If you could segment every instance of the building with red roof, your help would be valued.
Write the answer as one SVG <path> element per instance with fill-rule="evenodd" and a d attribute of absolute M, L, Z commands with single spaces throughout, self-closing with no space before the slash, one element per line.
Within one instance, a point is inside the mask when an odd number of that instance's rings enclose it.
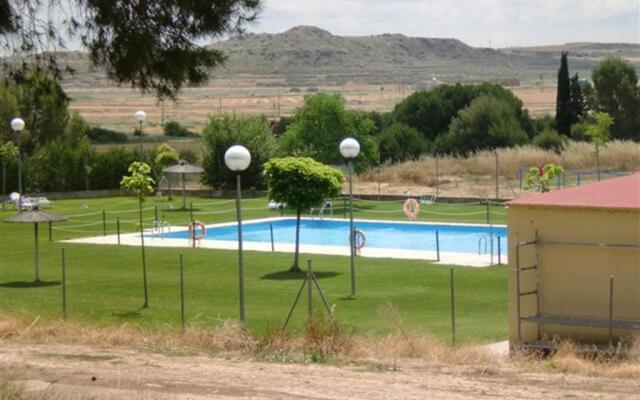
<path fill-rule="evenodd" d="M 509 336 L 512 347 L 551 347 L 550 339 L 556 338 L 593 343 L 615 343 L 640 332 L 640 173 L 546 193 L 532 194 L 507 203 L 509 238 Z"/>

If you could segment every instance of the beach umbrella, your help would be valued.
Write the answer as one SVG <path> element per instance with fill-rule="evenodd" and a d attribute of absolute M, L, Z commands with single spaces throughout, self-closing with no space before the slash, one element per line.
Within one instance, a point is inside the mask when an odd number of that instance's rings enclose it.
<path fill-rule="evenodd" d="M 204 172 L 204 169 L 198 166 L 187 163 L 185 160 L 181 160 L 178 164 L 168 167 L 164 168 L 163 171 L 166 174 L 180 174 L 182 181 L 183 209 L 186 209 L 186 199 L 185 176 L 188 174 L 200 174 Z"/>
<path fill-rule="evenodd" d="M 44 223 L 59 222 L 67 219 L 63 216 L 53 215 L 37 209 L 34 210 L 23 212 L 5 219 L 5 222 L 10 223 L 30 223 L 34 224 L 34 256 L 35 278 L 36 283 L 40 281 L 39 274 L 39 260 L 38 237 L 38 223 Z"/>

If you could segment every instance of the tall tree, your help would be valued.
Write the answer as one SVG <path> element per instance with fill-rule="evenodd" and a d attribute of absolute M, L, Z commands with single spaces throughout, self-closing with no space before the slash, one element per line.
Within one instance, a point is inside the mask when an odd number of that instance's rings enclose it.
<path fill-rule="evenodd" d="M 70 39 L 80 40 L 89 51 L 91 60 L 95 66 L 105 69 L 110 78 L 118 83 L 127 84 L 145 91 L 154 91 L 159 99 L 174 98 L 184 84 L 195 85 L 200 84 L 207 80 L 210 69 L 219 66 L 226 57 L 219 51 L 199 44 L 207 39 L 218 38 L 230 33 L 241 32 L 244 26 L 255 18 L 260 8 L 261 0 L 71 0 L 0 0 L 0 47 L 15 56 L 21 57 L 25 66 L 34 60 L 46 65 L 50 70 L 60 74 L 62 68 L 56 63 L 54 50 L 65 47 L 66 41 Z"/>
<path fill-rule="evenodd" d="M 218 118 L 211 117 L 203 132 L 203 155 L 202 166 L 205 171 L 202 177 L 203 182 L 213 188 L 234 187 L 236 180 L 235 173 L 226 166 L 224 159 L 225 152 L 233 145 L 241 143 L 249 150 L 253 161 L 247 170 L 243 172 L 243 186 L 256 188 L 264 186 L 262 171 L 263 164 L 273 156 L 275 145 L 275 140 L 265 117 L 235 117 L 226 115 Z"/>
<path fill-rule="evenodd" d="M 583 92 L 582 88 L 582 84 L 579 76 L 577 73 L 571 78 L 570 85 L 570 105 L 571 123 L 572 125 L 580 121 L 583 115 L 587 109 L 587 105 L 586 98 Z"/>
<path fill-rule="evenodd" d="M 373 139 L 374 123 L 367 115 L 346 109 L 344 99 L 341 94 L 317 93 L 306 98 L 304 105 L 296 110 L 294 122 L 288 126 L 287 131 L 279 138 L 279 151 L 284 156 L 307 156 L 324 163 L 336 165 L 344 161 L 338 149 L 341 141 L 346 137 L 355 137 L 361 145 L 361 151 L 354 161 L 356 171 L 362 171 L 378 159 L 377 148 Z"/>
<path fill-rule="evenodd" d="M 609 57 L 600 63 L 592 72 L 592 77 L 596 94 L 597 109 L 610 115 L 613 119 L 612 131 L 615 138 L 628 139 L 640 139 L 640 91 L 635 67 L 618 57 Z"/>
<path fill-rule="evenodd" d="M 572 123 L 571 100 L 571 84 L 569 76 L 568 59 L 568 52 L 562 52 L 561 59 L 561 65 L 558 74 L 557 90 L 556 109 L 556 127 L 559 132 L 566 135 L 570 133 Z"/>

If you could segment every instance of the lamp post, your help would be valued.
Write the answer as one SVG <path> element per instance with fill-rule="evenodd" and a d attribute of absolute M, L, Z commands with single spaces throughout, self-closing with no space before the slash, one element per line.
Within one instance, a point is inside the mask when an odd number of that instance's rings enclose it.
<path fill-rule="evenodd" d="M 134 115 L 135 120 L 138 121 L 139 125 L 138 130 L 139 128 L 140 142 L 140 154 L 141 160 L 143 157 L 143 152 L 142 131 L 142 125 L 145 120 L 147 116 L 145 112 L 141 110 L 138 110 Z"/>
<path fill-rule="evenodd" d="M 25 126 L 25 122 L 20 118 L 14 118 L 11 122 L 11 126 L 12 130 L 16 133 L 17 137 L 18 149 L 18 190 L 19 194 L 18 203 L 18 212 L 22 212 L 22 198 L 23 194 L 22 183 L 22 170 L 21 137 L 21 132 Z"/>
<path fill-rule="evenodd" d="M 249 166 L 251 162 L 251 155 L 247 148 L 240 145 L 234 145 L 227 150 L 224 157 L 226 166 L 232 171 L 236 172 L 236 202 L 238 230 L 238 267 L 239 289 L 239 301 L 240 320 L 243 325 L 245 321 L 244 283 L 243 262 L 242 231 L 241 200 L 241 172 L 246 170 Z"/>
<path fill-rule="evenodd" d="M 348 160 L 349 197 L 349 209 L 350 229 L 349 233 L 350 255 L 351 279 L 351 294 L 352 296 L 356 294 L 355 263 L 355 240 L 353 218 L 353 202 L 352 179 L 353 166 L 352 163 L 353 159 L 360 153 L 360 146 L 358 141 L 353 138 L 345 138 L 340 144 L 339 149 L 342 156 Z"/>

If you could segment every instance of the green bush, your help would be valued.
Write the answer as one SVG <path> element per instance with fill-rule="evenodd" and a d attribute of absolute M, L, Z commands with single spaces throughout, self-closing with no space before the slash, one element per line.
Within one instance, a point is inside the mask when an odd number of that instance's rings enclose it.
<path fill-rule="evenodd" d="M 571 139 L 578 141 L 588 141 L 589 139 L 587 135 L 587 130 L 589 126 L 589 122 L 585 120 L 572 125 L 571 129 L 570 134 Z"/>
<path fill-rule="evenodd" d="M 420 131 L 428 141 L 433 141 L 440 136 L 447 133 L 452 122 L 459 112 L 469 106 L 476 98 L 488 95 L 501 100 L 511 108 L 513 114 L 520 127 L 529 137 L 533 136 L 534 128 L 528 113 L 523 107 L 522 101 L 515 96 L 511 91 L 497 84 L 486 83 L 478 85 L 441 85 L 430 91 L 420 91 L 414 93 L 395 106 L 392 117 L 395 122 L 403 123 Z"/>
<path fill-rule="evenodd" d="M 446 140 L 440 143 L 448 147 L 437 149 L 442 152 L 466 155 L 477 150 L 492 149 L 500 147 L 508 147 L 528 143 L 528 137 L 523 129 L 511 104 L 504 100 L 490 95 L 485 95 L 477 98 L 452 121 Z"/>
<path fill-rule="evenodd" d="M 190 149 L 181 149 L 183 150 L 179 150 L 178 154 L 180 160 L 184 160 L 189 163 L 192 164 L 196 164 L 199 162 L 200 158 L 198 154 L 194 151 Z"/>
<path fill-rule="evenodd" d="M 128 166 L 133 162 L 140 159 L 138 155 L 135 151 L 129 151 L 122 147 L 110 148 L 106 153 L 98 153 L 95 157 L 95 161 L 92 166 L 90 176 L 90 185 L 91 189 L 118 189 L 123 176 L 127 175 L 128 171 Z"/>
<path fill-rule="evenodd" d="M 545 150 L 550 150 L 554 151 L 559 154 L 564 148 L 565 142 L 565 138 L 557 132 L 553 130 L 545 130 L 533 138 L 532 143 L 534 145 Z"/>
<path fill-rule="evenodd" d="M 407 160 L 416 159 L 427 149 L 427 142 L 419 131 L 404 124 L 395 123 L 384 130 L 379 137 L 379 146 L 380 160 L 383 162 L 388 161 L 395 162 L 399 162 Z"/>
<path fill-rule="evenodd" d="M 96 153 L 86 142 L 74 147 L 67 145 L 64 141 L 54 140 L 42 146 L 31 156 L 25 161 L 25 181 L 28 191 L 38 192 L 67 191 L 88 189 L 91 168 L 95 163 Z"/>
<path fill-rule="evenodd" d="M 203 167 L 205 171 L 202 182 L 214 188 L 225 187 L 235 187 L 235 178 L 236 174 L 227 168 L 224 161 L 224 154 L 231 145 L 241 144 L 250 151 L 252 160 L 248 169 L 242 173 L 244 187 L 264 187 L 262 172 L 263 164 L 272 157 L 275 147 L 275 141 L 267 120 L 263 117 L 234 117 L 226 115 L 220 118 L 211 118 L 203 132 Z"/>
<path fill-rule="evenodd" d="M 179 122 L 175 121 L 168 121 L 164 127 L 164 135 L 171 137 L 190 137 L 199 136 L 195 133 L 190 131 L 186 128 L 182 126 Z"/>
<path fill-rule="evenodd" d="M 282 156 L 306 156 L 326 164 L 337 165 L 345 162 L 339 151 L 339 145 L 345 137 L 354 137 L 360 143 L 361 151 L 354 161 L 354 169 L 358 172 L 362 171 L 373 164 L 378 158 L 377 147 L 372 134 L 374 130 L 374 122 L 364 113 L 346 110 L 344 98 L 340 94 L 318 93 L 311 96 L 306 97 L 304 105 L 296 110 L 294 121 L 280 138 L 278 144 L 278 153 Z"/>
<path fill-rule="evenodd" d="M 126 134 L 122 132 L 107 129 L 99 127 L 90 127 L 87 132 L 87 137 L 94 143 L 100 144 L 119 143 L 124 143 L 128 142 L 128 138 Z"/>

